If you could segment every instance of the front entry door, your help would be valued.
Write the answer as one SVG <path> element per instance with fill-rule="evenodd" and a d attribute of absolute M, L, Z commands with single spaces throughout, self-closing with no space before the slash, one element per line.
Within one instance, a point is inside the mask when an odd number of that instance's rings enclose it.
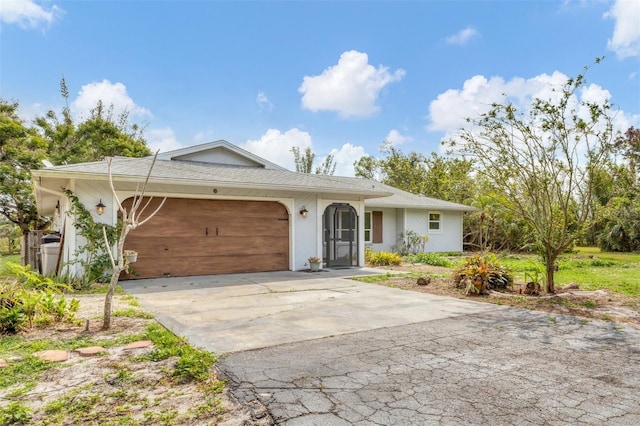
<path fill-rule="evenodd" d="M 323 236 L 324 257 L 327 267 L 346 267 L 357 266 L 358 262 L 358 220 L 355 209 L 351 206 L 347 204 L 332 204 L 326 208 L 323 216 L 324 230 Z"/>

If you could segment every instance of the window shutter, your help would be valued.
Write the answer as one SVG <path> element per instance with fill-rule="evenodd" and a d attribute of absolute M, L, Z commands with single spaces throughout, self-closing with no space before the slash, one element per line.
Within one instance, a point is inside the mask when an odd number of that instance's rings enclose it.
<path fill-rule="evenodd" d="M 372 243 L 383 243 L 383 228 L 382 211 L 372 211 L 372 232 L 373 234 L 372 239 Z"/>

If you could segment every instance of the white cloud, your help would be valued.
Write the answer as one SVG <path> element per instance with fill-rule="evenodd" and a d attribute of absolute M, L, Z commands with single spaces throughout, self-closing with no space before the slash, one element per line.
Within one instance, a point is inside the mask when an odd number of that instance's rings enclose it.
<path fill-rule="evenodd" d="M 172 129 L 167 127 L 168 128 L 153 129 L 146 131 L 145 135 L 149 149 L 154 153 L 158 150 L 161 152 L 166 152 L 184 147 L 177 140 L 175 135 Z"/>
<path fill-rule="evenodd" d="M 412 140 L 413 139 L 409 136 L 405 136 L 401 134 L 398 130 L 394 129 L 391 129 L 387 135 L 384 140 L 390 142 L 392 146 L 396 146 Z"/>
<path fill-rule="evenodd" d="M 262 92 L 259 92 L 256 98 L 256 103 L 257 101 L 258 106 L 261 110 L 272 111 L 273 109 L 273 105 L 269 100 L 265 93 L 261 91 Z"/>
<path fill-rule="evenodd" d="M 46 27 L 62 16 L 63 12 L 57 5 L 53 5 L 48 9 L 43 8 L 42 6 L 31 0 L 3 0 L 0 4 L 0 21 L 9 24 L 15 24 L 26 29 L 31 28 Z"/>
<path fill-rule="evenodd" d="M 352 50 L 344 52 L 341 56 L 337 64 L 326 69 L 319 76 L 305 76 L 302 84 L 298 90 L 302 95 L 302 107 L 315 112 L 324 110 L 335 111 L 343 118 L 364 117 L 371 116 L 379 110 L 377 100 L 382 89 L 389 84 L 402 79 L 405 74 L 405 70 L 399 69 L 391 73 L 388 68 L 381 65 L 376 68 L 368 63 L 368 54 Z"/>
<path fill-rule="evenodd" d="M 193 142 L 196 144 L 200 144 L 210 142 L 219 139 L 219 138 L 216 139 L 217 132 L 213 129 L 209 129 L 209 130 L 200 131 L 193 136 Z"/>
<path fill-rule="evenodd" d="M 556 101 L 562 94 L 562 88 L 569 78 L 563 73 L 557 71 L 550 75 L 543 74 L 527 79 L 518 77 L 508 81 L 500 77 L 493 77 L 489 79 L 481 75 L 477 75 L 465 81 L 461 89 L 451 89 L 441 94 L 429 104 L 429 122 L 427 129 L 433 131 L 440 131 L 444 133 L 444 139 L 454 138 L 462 127 L 471 130 L 470 123 L 465 122 L 467 117 L 472 119 L 479 118 L 481 114 L 489 111 L 493 102 L 499 103 L 512 102 L 520 112 L 527 112 L 534 98 Z M 581 88 L 570 101 L 569 108 L 575 108 L 579 116 L 588 118 L 589 112 L 587 107 L 579 105 L 580 101 L 601 103 L 612 99 L 609 91 L 596 84 L 591 84 Z M 640 118 L 636 115 L 629 115 L 619 111 L 613 115 L 614 129 L 624 131 L 632 125 L 637 125 Z"/>
<path fill-rule="evenodd" d="M 465 81 L 461 89 L 450 89 L 439 95 L 429 106 L 429 123 L 428 130 L 444 132 L 446 137 L 452 136 L 462 127 L 467 125 L 466 118 L 477 118 L 491 108 L 493 102 L 505 102 L 505 96 L 517 106 L 525 108 L 533 98 L 551 99 L 560 95 L 559 90 L 569 77 L 557 71 L 550 75 L 542 74 L 526 80 L 518 77 L 506 82 L 502 77 L 492 77 L 488 79 L 481 75 L 477 75 Z"/>
<path fill-rule="evenodd" d="M 471 27 L 467 27 L 452 35 L 446 38 L 445 40 L 447 44 L 464 46 L 466 44 L 470 41 L 480 36 L 480 33 L 475 29 Z"/>
<path fill-rule="evenodd" d="M 339 149 L 333 149 L 329 154 L 334 156 L 334 159 L 336 164 L 335 175 L 338 176 L 348 176 L 352 177 L 355 176 L 354 167 L 354 163 L 367 154 L 363 146 L 355 146 L 350 143 L 346 143 Z M 317 165 L 322 164 L 326 157 L 322 157 L 317 159 L 316 163 Z"/>
<path fill-rule="evenodd" d="M 89 116 L 91 109 L 95 108 L 97 102 L 101 100 L 106 108 L 113 106 L 113 113 L 117 116 L 126 110 L 131 116 L 144 117 L 152 117 L 151 111 L 137 105 L 128 94 L 125 85 L 119 82 L 113 83 L 106 79 L 101 82 L 95 82 L 82 86 L 77 98 L 72 103 L 70 107 L 72 112 L 75 115 L 85 118 Z"/>
<path fill-rule="evenodd" d="M 615 20 L 615 25 L 613 35 L 608 41 L 608 48 L 616 53 L 619 58 L 623 58 L 631 56 L 640 56 L 640 2 L 636 0 L 616 0 L 611 9 L 605 14 L 605 18 L 611 18 Z"/>
<path fill-rule="evenodd" d="M 299 147 L 301 151 L 312 147 L 312 140 L 310 134 L 293 127 L 283 133 L 279 130 L 275 129 L 269 129 L 257 140 L 247 140 L 241 147 L 252 153 L 279 165 L 291 170 L 295 170 L 295 163 L 293 154 L 290 150 L 294 147 Z"/>

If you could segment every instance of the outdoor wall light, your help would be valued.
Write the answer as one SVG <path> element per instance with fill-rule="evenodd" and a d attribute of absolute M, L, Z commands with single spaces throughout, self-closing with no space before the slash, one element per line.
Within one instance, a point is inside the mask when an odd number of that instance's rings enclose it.
<path fill-rule="evenodd" d="M 300 215 L 303 217 L 301 218 L 306 218 L 308 214 L 308 211 L 305 206 L 302 206 L 301 210 L 300 211 Z"/>
<path fill-rule="evenodd" d="M 95 206 L 97 211 L 98 215 L 102 215 L 104 213 L 105 209 L 106 206 L 103 203 L 101 199 L 100 199 L 99 203 Z"/>

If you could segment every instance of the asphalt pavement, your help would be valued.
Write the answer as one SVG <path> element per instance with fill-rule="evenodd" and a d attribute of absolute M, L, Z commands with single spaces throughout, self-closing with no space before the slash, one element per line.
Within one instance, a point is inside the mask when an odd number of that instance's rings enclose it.
<path fill-rule="evenodd" d="M 640 329 L 620 325 L 425 294 L 352 281 L 348 277 L 379 272 L 365 269 L 316 273 L 289 272 L 131 281 L 123 283 L 126 290 L 136 295 L 142 306 L 153 313 L 160 322 L 193 343 L 223 355 L 217 365 L 234 396 L 247 407 L 255 407 L 256 421 L 263 425 L 267 419 L 278 425 L 584 425 L 640 425 Z"/>
<path fill-rule="evenodd" d="M 264 405 L 276 425 L 475 425 L 640 425 L 640 330 L 619 325 L 524 310 L 504 309 L 331 337 L 232 354 L 217 365 L 239 401 Z"/>

